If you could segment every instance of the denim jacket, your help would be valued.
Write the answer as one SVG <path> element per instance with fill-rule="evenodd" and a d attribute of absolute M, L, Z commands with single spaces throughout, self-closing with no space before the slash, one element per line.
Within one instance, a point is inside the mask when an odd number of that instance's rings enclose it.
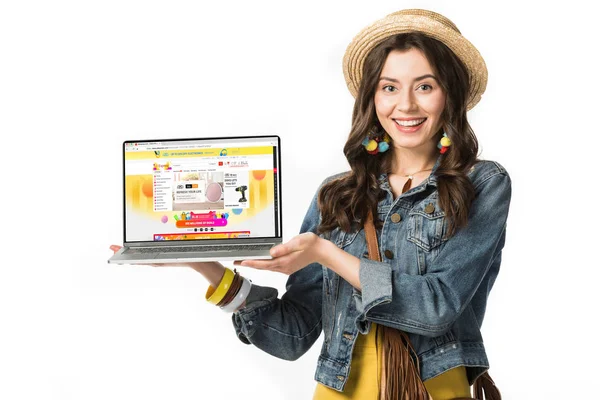
<path fill-rule="evenodd" d="M 359 276 L 362 290 L 357 290 L 336 273 L 318 263 L 312 263 L 288 277 L 285 293 L 279 299 L 277 289 L 254 284 L 243 308 L 232 314 L 232 321 L 239 339 L 281 359 L 295 360 L 307 352 L 324 331 L 324 339 L 315 374 L 315 381 L 342 392 L 349 376 L 353 347 L 358 334 L 368 334 L 372 322 L 398 329 L 407 333 L 419 358 L 422 380 L 430 379 L 452 368 L 465 365 L 470 386 L 489 366 L 480 330 L 484 317 L 488 296 L 499 271 L 511 196 L 511 179 L 503 166 L 496 161 L 480 160 L 468 173 L 477 193 L 469 213 L 469 224 L 446 239 L 447 222 L 439 205 L 435 172 L 443 155 L 439 155 L 430 176 L 418 185 L 394 199 L 386 173 L 379 177 L 380 187 L 388 193 L 378 204 L 378 216 L 384 223 L 377 233 L 382 262 L 369 260 L 364 230 L 348 233 L 337 228 L 320 236 L 333 242 L 340 248 L 360 259 Z M 321 216 L 317 206 L 317 189 L 299 232 L 315 232 Z M 323 184 L 342 175 L 336 174 L 324 180 Z"/>

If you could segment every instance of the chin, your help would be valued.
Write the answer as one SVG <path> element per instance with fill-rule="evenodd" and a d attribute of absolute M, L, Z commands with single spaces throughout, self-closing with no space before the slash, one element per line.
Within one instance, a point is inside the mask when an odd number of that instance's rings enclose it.
<path fill-rule="evenodd" d="M 423 144 L 423 141 L 421 135 L 409 138 L 396 135 L 397 136 L 392 136 L 390 135 L 394 144 L 394 145 L 402 147 L 417 147 Z"/>

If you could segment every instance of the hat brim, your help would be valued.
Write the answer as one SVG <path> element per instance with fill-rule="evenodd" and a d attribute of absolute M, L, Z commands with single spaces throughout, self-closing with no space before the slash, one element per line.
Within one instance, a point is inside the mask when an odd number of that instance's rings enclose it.
<path fill-rule="evenodd" d="M 472 109 L 480 100 L 487 86 L 488 73 L 484 59 L 474 45 L 461 35 L 459 31 L 427 15 L 409 15 L 393 13 L 379 20 L 359 32 L 348 46 L 343 58 L 343 70 L 345 81 L 352 96 L 356 98 L 362 76 L 364 61 L 371 50 L 388 37 L 401 33 L 420 32 L 443 43 L 456 54 L 459 59 L 466 65 L 471 81 L 467 104 L 467 110 Z M 429 13 L 439 16 L 439 14 L 431 12 Z M 446 19 L 450 24 L 455 25 Z"/>

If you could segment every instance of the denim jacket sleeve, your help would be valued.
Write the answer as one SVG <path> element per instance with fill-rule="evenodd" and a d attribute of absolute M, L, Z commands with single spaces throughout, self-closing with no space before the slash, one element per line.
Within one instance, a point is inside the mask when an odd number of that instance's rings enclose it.
<path fill-rule="evenodd" d="M 468 305 L 480 286 L 494 261 L 498 262 L 504 244 L 507 218 L 511 196 L 511 180 L 506 170 L 502 169 L 487 174 L 475 185 L 476 197 L 471 206 L 468 225 L 459 230 L 444 243 L 439 253 L 433 260 L 424 275 L 413 275 L 390 269 L 390 264 L 361 257 L 359 269 L 359 277 L 361 284 L 361 296 L 354 296 L 356 307 L 360 314 L 357 319 L 357 323 L 368 320 L 371 314 L 376 314 L 378 322 L 383 318 L 389 326 L 408 332 L 426 336 L 438 336 L 445 333 Z"/>
<path fill-rule="evenodd" d="M 287 360 L 296 360 L 310 349 L 322 332 L 322 294 L 323 276 L 322 265 L 318 263 L 312 263 L 290 275 L 286 283 L 286 291 L 279 300 L 277 289 L 253 284 L 250 292 L 247 298 L 245 307 L 233 313 L 232 319 L 238 338 L 246 344 L 252 344 L 264 351 L 276 357 Z M 315 194 L 301 226 L 300 233 L 311 231 L 315 233 L 321 218 L 317 203 L 318 193 L 325 180 Z"/>

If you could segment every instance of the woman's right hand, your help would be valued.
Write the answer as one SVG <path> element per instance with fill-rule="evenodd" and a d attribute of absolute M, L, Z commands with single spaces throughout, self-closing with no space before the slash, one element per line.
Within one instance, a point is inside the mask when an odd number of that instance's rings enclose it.
<path fill-rule="evenodd" d="M 156 267 L 189 267 L 202 274 L 213 287 L 217 287 L 223 276 L 226 268 L 218 262 L 186 262 L 184 263 L 160 263 L 144 264 Z M 122 246 L 112 244 L 109 248 L 115 253 L 120 250 Z"/>
<path fill-rule="evenodd" d="M 190 267 L 203 275 L 214 288 L 218 287 L 225 272 L 225 267 L 218 262 L 190 262 L 188 263 L 171 263 L 149 264 L 147 265 L 156 266 L 177 266 Z M 111 245 L 110 248 L 115 253 L 120 250 L 123 246 L 115 245 Z M 241 306 L 236 309 L 236 312 L 246 306 L 246 301 L 244 301 Z"/>

